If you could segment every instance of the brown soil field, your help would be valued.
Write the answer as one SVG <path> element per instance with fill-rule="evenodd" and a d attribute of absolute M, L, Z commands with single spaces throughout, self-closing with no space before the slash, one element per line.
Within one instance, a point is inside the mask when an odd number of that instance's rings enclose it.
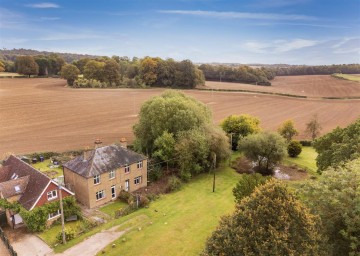
<path fill-rule="evenodd" d="M 46 78 L 16 78 L 12 79 L 0 79 L 0 160 L 5 153 L 11 152 L 18 154 L 45 151 L 62 151 L 83 148 L 87 146 L 92 147 L 95 139 L 99 138 L 106 144 L 116 142 L 122 137 L 126 137 L 130 143 L 133 139 L 132 127 L 137 120 L 137 114 L 142 103 L 153 96 L 160 94 L 165 89 L 74 89 L 65 87 L 65 80 Z M 360 115 L 360 100 L 335 100 L 301 99 L 270 95 L 234 92 L 217 92 L 193 90 L 186 90 L 185 93 L 196 98 L 209 106 L 213 112 L 214 122 L 218 124 L 223 119 L 231 114 L 240 114 L 247 113 L 258 117 L 261 121 L 262 128 L 275 131 L 282 122 L 287 119 L 293 119 L 297 128 L 300 132 L 299 139 L 305 138 L 305 125 L 313 114 L 317 113 L 323 128 L 322 133 L 328 132 L 337 126 L 343 127 L 357 119 Z"/>
<path fill-rule="evenodd" d="M 259 86 L 239 83 L 217 82 L 207 81 L 204 88 L 239 90 L 260 91 L 265 92 L 282 93 L 312 97 L 360 97 L 360 84 L 356 82 L 335 78 L 328 75 L 309 75 L 305 76 L 278 76 L 270 82 L 273 84 L 270 86 Z"/>

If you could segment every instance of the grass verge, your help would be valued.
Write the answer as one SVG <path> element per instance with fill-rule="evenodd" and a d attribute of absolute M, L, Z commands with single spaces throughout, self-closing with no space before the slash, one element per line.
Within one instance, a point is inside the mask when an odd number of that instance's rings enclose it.
<path fill-rule="evenodd" d="M 303 147 L 301 153 L 298 157 L 294 158 L 288 156 L 283 160 L 283 164 L 290 165 L 294 164 L 298 166 L 298 167 L 305 168 L 308 170 L 309 174 L 317 176 L 317 171 L 316 160 L 317 154 L 314 148 L 312 147 Z"/>
<path fill-rule="evenodd" d="M 115 211 L 120 209 L 127 205 L 127 204 L 119 200 L 116 200 L 98 209 L 102 212 L 109 215 L 110 216 L 114 218 L 115 216 Z"/>
<path fill-rule="evenodd" d="M 360 82 L 360 76 L 357 76 L 349 74 L 339 74 L 337 73 L 332 75 L 333 77 L 347 80 L 358 82 Z"/>

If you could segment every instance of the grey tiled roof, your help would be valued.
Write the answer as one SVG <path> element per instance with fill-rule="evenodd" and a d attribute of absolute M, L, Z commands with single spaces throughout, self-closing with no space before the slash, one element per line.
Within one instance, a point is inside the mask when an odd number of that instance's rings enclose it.
<path fill-rule="evenodd" d="M 71 160 L 63 165 L 63 166 L 72 171 L 86 178 L 88 178 L 113 170 L 117 169 L 126 165 L 129 165 L 147 159 L 144 155 L 139 154 L 131 150 L 115 145 L 110 145 L 108 146 L 100 147 L 85 153 L 87 156 L 85 160 L 83 155 L 79 156 Z"/>

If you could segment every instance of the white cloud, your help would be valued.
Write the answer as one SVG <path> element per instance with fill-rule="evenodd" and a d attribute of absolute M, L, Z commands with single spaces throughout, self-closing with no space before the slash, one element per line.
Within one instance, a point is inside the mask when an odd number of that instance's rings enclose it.
<path fill-rule="evenodd" d="M 312 46 L 314 46 L 320 43 L 319 41 L 303 39 L 284 40 L 280 39 L 279 40 L 269 41 L 264 42 L 256 41 L 249 41 L 242 44 L 242 47 L 251 52 L 260 53 L 282 53 L 300 49 Z"/>
<path fill-rule="evenodd" d="M 24 5 L 27 7 L 34 8 L 46 9 L 44 8 L 60 8 L 60 6 L 58 4 L 54 3 L 46 2 L 42 2 L 44 3 L 38 3 Z"/>
<path fill-rule="evenodd" d="M 159 13 L 169 14 L 188 15 L 205 17 L 218 18 L 246 19 L 269 20 L 293 20 L 291 21 L 300 20 L 317 20 L 317 18 L 315 17 L 304 15 L 291 14 L 269 13 L 261 13 L 239 12 L 223 12 L 213 11 L 191 10 L 158 10 Z"/>

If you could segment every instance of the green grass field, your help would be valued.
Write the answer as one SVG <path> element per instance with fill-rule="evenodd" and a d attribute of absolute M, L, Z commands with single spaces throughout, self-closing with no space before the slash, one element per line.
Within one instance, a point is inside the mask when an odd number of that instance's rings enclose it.
<path fill-rule="evenodd" d="M 288 156 L 283 160 L 284 164 L 295 164 L 300 167 L 308 169 L 310 174 L 315 175 L 317 175 L 316 170 L 317 172 L 316 160 L 317 154 L 314 148 L 312 147 L 303 147 L 301 153 L 298 157 L 294 158 Z"/>
<path fill-rule="evenodd" d="M 120 209 L 127 205 L 127 204 L 119 200 L 114 201 L 98 209 L 101 211 L 107 214 L 112 217 L 115 217 L 115 211 Z"/>
<path fill-rule="evenodd" d="M 207 238 L 217 226 L 221 216 L 230 213 L 234 210 L 234 199 L 232 193 L 232 189 L 240 177 L 235 171 L 226 167 L 216 173 L 216 190 L 213 194 L 212 187 L 213 176 L 210 174 L 203 174 L 184 185 L 180 191 L 170 194 L 164 195 L 156 201 L 151 203 L 149 208 L 142 209 L 132 214 L 132 216 L 147 215 L 149 220 L 143 224 L 141 232 L 135 229 L 116 241 L 117 246 L 114 249 L 109 246 L 105 249 L 107 255 L 198 255 L 203 248 Z M 124 237 L 127 242 L 121 242 Z"/>
<path fill-rule="evenodd" d="M 50 168 L 51 164 L 50 159 L 48 159 L 41 162 L 37 162 L 36 164 L 32 164 L 32 165 L 35 169 L 39 170 L 44 173 L 49 177 L 51 178 L 55 178 L 61 176 L 63 176 L 63 171 L 61 167 L 54 168 Z"/>
<path fill-rule="evenodd" d="M 333 74 L 333 76 L 338 78 L 352 81 L 359 82 L 360 82 L 360 76 L 351 75 L 347 74 Z"/>

